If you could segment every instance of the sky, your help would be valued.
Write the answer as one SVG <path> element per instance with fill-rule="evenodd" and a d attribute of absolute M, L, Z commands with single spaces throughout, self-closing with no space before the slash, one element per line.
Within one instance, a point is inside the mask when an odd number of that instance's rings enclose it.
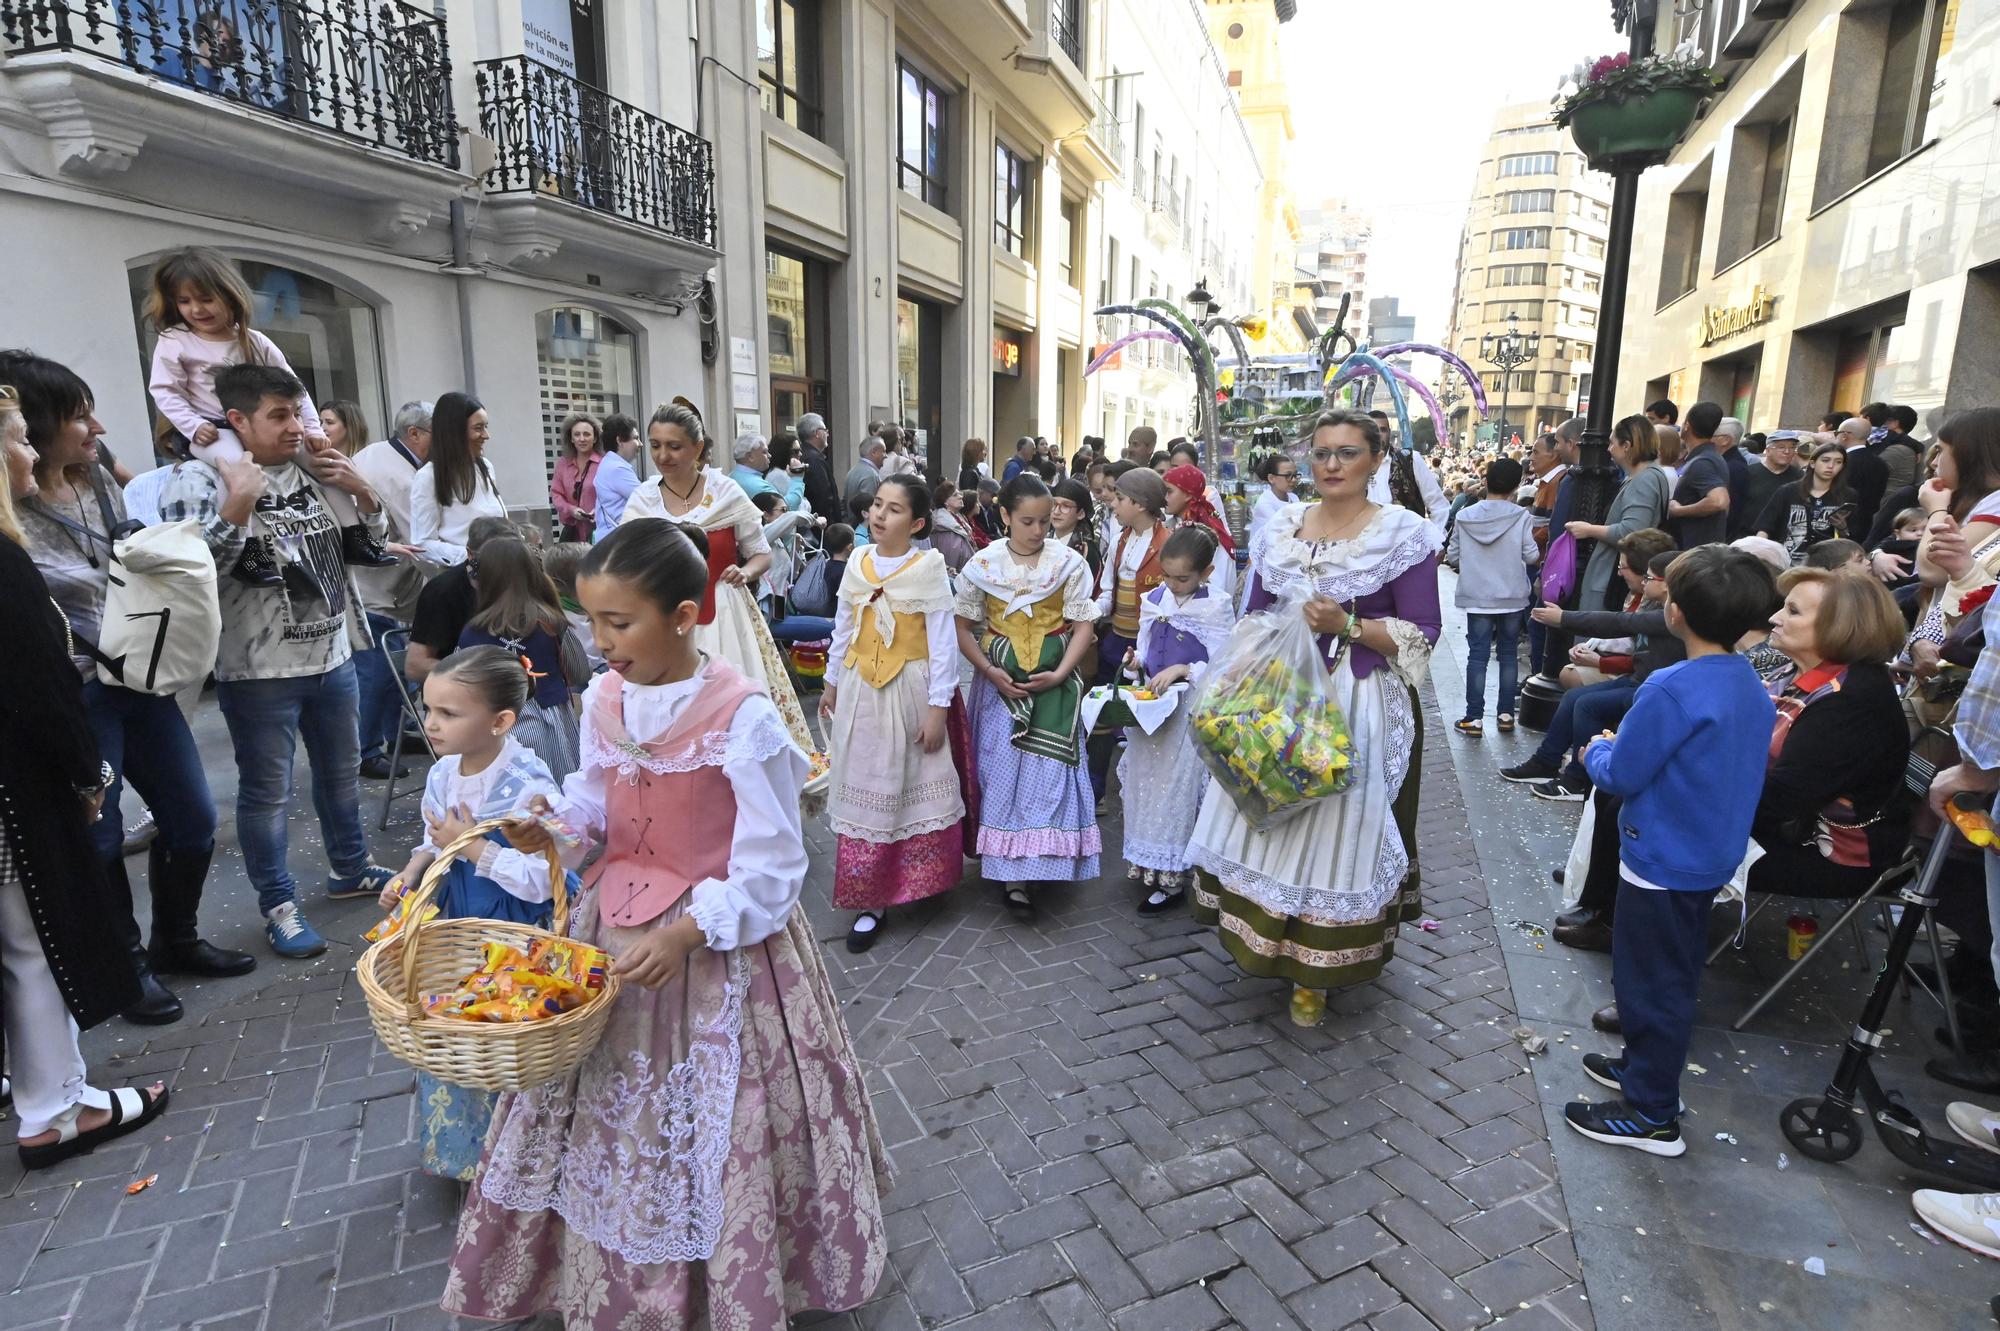
<path fill-rule="evenodd" d="M 1280 28 L 1296 136 L 1292 157 L 1292 189 L 1302 209 L 1328 196 L 1344 196 L 1376 216 L 1369 268 L 1369 295 L 1401 297 L 1401 313 L 1415 315 L 1419 340 L 1440 341 L 1446 332 L 1459 235 L 1481 150 L 1498 106 L 1548 98 L 1574 66 L 1626 46 L 1611 27 L 1609 0 L 1300 0 L 1298 16 Z"/>

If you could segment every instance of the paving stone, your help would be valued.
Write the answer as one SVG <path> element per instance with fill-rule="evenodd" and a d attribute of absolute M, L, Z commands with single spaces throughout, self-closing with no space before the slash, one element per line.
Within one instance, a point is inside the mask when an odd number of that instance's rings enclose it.
<path fill-rule="evenodd" d="M 1400 1248 L 1372 1259 L 1370 1265 L 1383 1280 L 1395 1288 L 1427 1318 L 1445 1331 L 1467 1331 L 1490 1320 L 1481 1302 L 1470 1295 L 1413 1248 Z"/>
<path fill-rule="evenodd" d="M 1453 1232 L 1489 1258 L 1498 1256 L 1538 1242 L 1558 1232 L 1558 1226 L 1528 1200 L 1509 1201 L 1495 1209 L 1471 1217 L 1455 1226 Z"/>
<path fill-rule="evenodd" d="M 1260 1281 L 1252 1269 L 1239 1268 L 1211 1285 L 1210 1291 L 1245 1331 L 1299 1331 L 1299 1324 L 1286 1309 L 1275 1294 Z"/>
<path fill-rule="evenodd" d="M 1229 1321 L 1229 1316 L 1208 1290 L 1197 1285 L 1189 1285 L 1164 1296 L 1128 1308 L 1116 1318 L 1117 1331 L 1212 1331 Z"/>
<path fill-rule="evenodd" d="M 1346 1326 L 1397 1306 L 1402 1297 L 1370 1269 L 1364 1267 L 1311 1287 L 1293 1296 L 1287 1304 L 1309 1328 L 1330 1328 Z"/>
<path fill-rule="evenodd" d="M 1060 1245 L 1092 1297 L 1106 1310 L 1115 1310 L 1147 1297 L 1148 1287 L 1111 1240 L 1098 1230 L 1085 1229 L 1062 1237 Z M 1080 1326 L 1086 1323 L 1075 1322 L 1066 1324 Z"/>
<path fill-rule="evenodd" d="M 1214 1233 L 1198 1233 L 1170 1242 L 1133 1258 L 1132 1265 L 1149 1288 L 1157 1295 L 1198 1280 L 1211 1280 L 1241 1264 L 1242 1260 L 1237 1251 Z"/>
<path fill-rule="evenodd" d="M 1018 1296 L 1030 1295 L 1074 1279 L 1076 1274 L 1060 1248 L 1052 1241 L 1044 1241 L 1024 1250 L 972 1268 L 965 1273 L 966 1282 L 976 1305 L 988 1307 Z"/>
<path fill-rule="evenodd" d="M 1286 1244 L 1263 1220 L 1253 1216 L 1225 1225 L 1220 1232 L 1223 1240 L 1241 1257 L 1264 1286 L 1279 1297 L 1284 1298 L 1313 1283 L 1315 1278 L 1293 1254 Z"/>
<path fill-rule="evenodd" d="M 1370 1261 L 1378 1255 L 1399 1250 L 1401 1242 L 1371 1217 L 1364 1216 L 1341 1222 L 1294 1246 L 1293 1252 L 1321 1279 L 1328 1280 Z"/>

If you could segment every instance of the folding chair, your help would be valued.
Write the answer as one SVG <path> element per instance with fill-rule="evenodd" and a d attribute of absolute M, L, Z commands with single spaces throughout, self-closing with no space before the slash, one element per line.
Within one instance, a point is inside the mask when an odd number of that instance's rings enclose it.
<path fill-rule="evenodd" d="M 402 706 L 396 736 L 389 757 L 389 773 L 386 781 L 379 830 L 386 830 L 393 801 L 422 792 L 425 784 L 421 779 L 411 788 L 398 792 L 396 788 L 400 759 L 404 752 L 406 735 L 413 727 L 421 738 L 425 758 L 433 764 L 438 760 L 425 732 L 421 699 L 406 686 L 398 691 Z M 383 632 L 379 647 L 393 679 L 401 683 L 405 680 L 405 661 L 410 633 L 409 629 L 400 627 Z"/>
<path fill-rule="evenodd" d="M 1885 871 L 1844 909 L 1831 925 L 1820 930 L 1814 943 L 1798 958 L 1732 1023 L 1732 1030 L 1741 1030 L 1787 987 L 1844 928 L 1861 952 L 1863 972 L 1869 969 L 1867 948 L 1856 918 L 1870 905 L 1886 908 L 1904 883 L 1914 878 L 1920 866 L 1920 857 L 1914 849 Z M 1944 975 L 1943 955 L 1934 912 L 1926 913 L 1925 932 L 1939 977 L 1939 990 L 1935 992 L 1918 976 L 1909 977 L 1941 1006 L 1955 1042 L 1958 1037 L 1958 1020 L 1948 978 Z M 1912 747 L 1905 774 L 1906 791 L 1920 801 L 1926 798 L 1937 767 L 1931 756 L 1931 746 L 1923 743 L 1928 731 Z M 1779 897 L 1833 902 L 1842 898 L 1765 891 L 1746 912 L 1737 931 L 1713 949 L 1707 961 L 1711 964 L 1746 936 L 1749 923 Z"/>

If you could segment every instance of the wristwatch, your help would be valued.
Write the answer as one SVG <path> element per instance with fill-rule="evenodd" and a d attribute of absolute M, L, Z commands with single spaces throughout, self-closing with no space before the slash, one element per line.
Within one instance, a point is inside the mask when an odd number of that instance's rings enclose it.
<path fill-rule="evenodd" d="M 1351 610 L 1347 621 L 1343 628 L 1341 636 L 1350 643 L 1357 642 L 1362 635 L 1362 619 Z"/>
<path fill-rule="evenodd" d="M 93 786 L 76 786 L 76 792 L 80 798 L 88 798 L 108 788 L 117 775 L 108 760 L 101 760 L 98 775 L 98 782 Z"/>

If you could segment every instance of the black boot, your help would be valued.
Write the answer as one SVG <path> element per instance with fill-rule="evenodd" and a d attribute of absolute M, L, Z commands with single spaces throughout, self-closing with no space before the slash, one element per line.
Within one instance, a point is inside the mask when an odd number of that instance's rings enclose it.
<path fill-rule="evenodd" d="M 343 562 L 351 566 L 374 567 L 395 566 L 399 561 L 365 525 L 355 524 L 341 529 Z"/>
<path fill-rule="evenodd" d="M 270 588 L 282 585 L 282 579 L 268 538 L 250 537 L 231 573 L 235 579 L 253 587 Z"/>
<path fill-rule="evenodd" d="M 149 872 L 154 909 L 149 965 L 158 972 L 213 977 L 232 977 L 255 970 L 257 960 L 249 953 L 216 947 L 198 936 L 197 926 L 198 909 L 213 851 L 212 844 L 197 851 L 169 851 L 156 841 L 149 853 Z"/>
<path fill-rule="evenodd" d="M 139 929 L 133 912 L 131 887 L 123 859 L 115 857 L 105 863 L 104 871 L 109 889 L 109 903 L 118 917 L 111 922 L 132 954 L 140 988 L 140 999 L 121 1013 L 125 1019 L 136 1024 L 161 1025 L 178 1021 L 185 1012 L 180 1000 L 154 976 L 147 951 L 141 944 Z"/>

